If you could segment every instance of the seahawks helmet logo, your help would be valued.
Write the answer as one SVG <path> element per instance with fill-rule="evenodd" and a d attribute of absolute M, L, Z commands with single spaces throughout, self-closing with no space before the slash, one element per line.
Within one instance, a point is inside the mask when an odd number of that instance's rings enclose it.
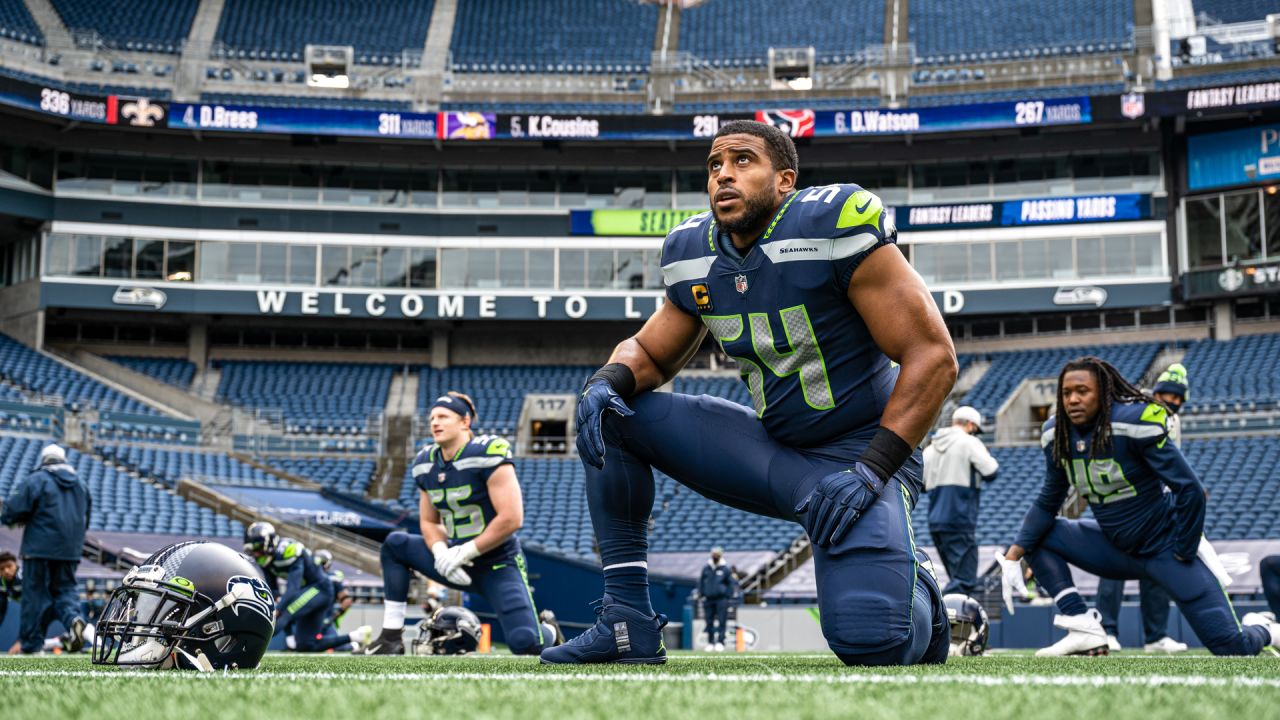
<path fill-rule="evenodd" d="M 228 579 L 226 589 L 228 593 L 232 592 L 235 585 L 240 584 L 248 585 L 252 592 L 238 599 L 232 606 L 233 612 L 238 616 L 243 608 L 260 614 L 268 620 L 272 620 L 274 613 L 274 601 L 272 593 L 262 579 L 243 575 L 235 575 Z"/>

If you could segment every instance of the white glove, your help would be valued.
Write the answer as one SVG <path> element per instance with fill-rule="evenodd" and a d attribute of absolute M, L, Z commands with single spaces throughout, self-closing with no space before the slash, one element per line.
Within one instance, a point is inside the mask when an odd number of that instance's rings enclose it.
<path fill-rule="evenodd" d="M 458 561 L 459 551 L 466 545 L 470 545 L 474 551 L 474 542 L 469 542 L 451 549 L 443 542 L 437 542 L 430 547 L 434 557 L 435 568 L 438 574 L 452 584 L 460 586 L 468 586 L 471 582 L 470 576 L 461 568 L 462 562 Z M 474 555 L 465 563 L 470 565 L 470 559 L 474 559 Z"/>
<path fill-rule="evenodd" d="M 1213 574 L 1217 580 L 1224 588 L 1232 584 L 1234 581 L 1223 565 L 1215 549 L 1207 539 L 1202 535 L 1197 551 L 1197 555 Z"/>
<path fill-rule="evenodd" d="M 995 559 L 1000 568 L 1002 577 L 1002 596 L 1006 607 L 1010 614 L 1015 614 L 1013 599 L 1015 593 L 1019 598 L 1026 599 L 1029 594 L 1025 582 L 1021 562 L 1008 560 L 1001 552 L 996 552 Z"/>

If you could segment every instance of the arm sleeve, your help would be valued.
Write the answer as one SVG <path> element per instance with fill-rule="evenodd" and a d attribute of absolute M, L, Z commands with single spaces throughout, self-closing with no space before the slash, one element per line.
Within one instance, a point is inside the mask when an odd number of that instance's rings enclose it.
<path fill-rule="evenodd" d="M 970 460 L 972 465 L 977 472 L 987 480 L 992 480 L 997 473 L 999 466 L 998 461 L 991 455 L 989 451 L 983 443 L 975 438 L 971 445 L 972 451 Z"/>
<path fill-rule="evenodd" d="M 1015 542 L 1030 555 L 1043 537 L 1049 532 L 1058 513 L 1069 492 L 1069 484 L 1065 472 L 1054 464 L 1052 458 L 1052 447 L 1045 449 L 1046 459 L 1046 478 L 1040 492 L 1025 516 Z"/>
<path fill-rule="evenodd" d="M 32 514 L 35 494 L 33 487 L 35 483 L 33 478 L 29 477 L 20 482 L 6 501 L 0 516 L 0 524 L 11 525 L 27 522 Z"/>
<path fill-rule="evenodd" d="M 288 571 L 285 594 L 278 601 L 277 605 L 282 614 L 287 611 L 288 606 L 300 596 L 305 586 L 305 557 L 299 557 L 290 567 Z"/>
<path fill-rule="evenodd" d="M 1180 559 L 1189 560 L 1195 557 L 1204 528 L 1206 504 L 1203 486 L 1177 446 L 1164 435 L 1143 445 L 1143 459 L 1173 494 L 1175 525 L 1175 535 L 1174 550 Z"/>

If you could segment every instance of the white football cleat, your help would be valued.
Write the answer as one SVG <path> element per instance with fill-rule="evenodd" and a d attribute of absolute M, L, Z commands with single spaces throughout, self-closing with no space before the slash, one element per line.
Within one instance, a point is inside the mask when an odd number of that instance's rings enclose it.
<path fill-rule="evenodd" d="M 1122 650 L 1122 647 L 1115 635 L 1107 634 L 1106 638 L 1109 652 L 1118 652 Z"/>
<path fill-rule="evenodd" d="M 1247 626 L 1266 626 L 1270 633 L 1271 643 L 1272 648 L 1280 649 L 1280 624 L 1277 624 L 1275 615 L 1270 612 L 1264 612 L 1260 613 L 1248 613 L 1241 618 L 1242 625 Z"/>
<path fill-rule="evenodd" d="M 1166 636 L 1158 640 L 1144 645 L 1144 652 L 1149 653 L 1155 653 L 1172 654 L 1188 651 L 1188 645 Z"/>
<path fill-rule="evenodd" d="M 1068 616 L 1064 615 L 1056 615 L 1053 622 L 1055 626 L 1068 631 L 1065 637 L 1052 645 L 1036 652 L 1036 657 L 1054 657 L 1078 655 L 1093 656 L 1108 654 L 1108 644 L 1107 635 L 1101 624 L 1101 619 L 1097 610 L 1091 607 L 1086 613 Z"/>
<path fill-rule="evenodd" d="M 716 649 L 713 643 L 709 643 L 704 647 L 703 651 L 706 652 L 712 652 Z"/>
<path fill-rule="evenodd" d="M 725 645 L 721 642 L 716 642 L 714 650 L 717 652 L 725 652 Z"/>
<path fill-rule="evenodd" d="M 359 627 L 354 631 L 349 634 L 350 641 L 353 647 L 353 651 L 357 651 L 371 644 L 374 635 L 372 626 L 366 625 Z"/>

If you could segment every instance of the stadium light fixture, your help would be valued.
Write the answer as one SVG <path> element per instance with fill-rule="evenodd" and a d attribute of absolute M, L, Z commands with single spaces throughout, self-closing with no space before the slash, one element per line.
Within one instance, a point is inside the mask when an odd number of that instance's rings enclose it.
<path fill-rule="evenodd" d="M 312 75 L 309 85 L 315 87 L 345 89 L 349 88 L 350 84 L 349 76 L 344 74 L 331 76 L 317 73 Z"/>
<path fill-rule="evenodd" d="M 804 76 L 793 78 L 787 81 L 787 85 L 793 90 L 800 91 L 808 91 L 813 89 L 813 82 L 812 77 Z"/>

